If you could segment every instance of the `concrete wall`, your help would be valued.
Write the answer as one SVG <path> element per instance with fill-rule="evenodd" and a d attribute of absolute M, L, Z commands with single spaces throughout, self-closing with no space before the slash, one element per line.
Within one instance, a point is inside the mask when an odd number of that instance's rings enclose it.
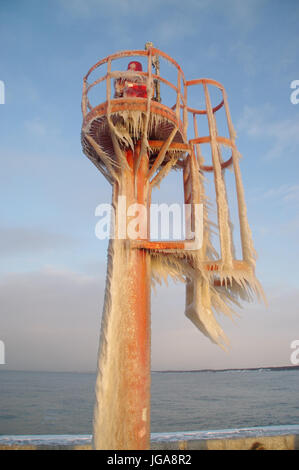
<path fill-rule="evenodd" d="M 151 450 L 299 450 L 299 435 L 278 435 L 276 436 L 260 436 L 247 438 L 215 439 L 180 440 L 171 442 L 167 441 L 152 442 Z M 55 445 L 51 446 L 35 445 L 0 444 L 0 450 L 91 450 L 91 444 L 81 445 Z"/>

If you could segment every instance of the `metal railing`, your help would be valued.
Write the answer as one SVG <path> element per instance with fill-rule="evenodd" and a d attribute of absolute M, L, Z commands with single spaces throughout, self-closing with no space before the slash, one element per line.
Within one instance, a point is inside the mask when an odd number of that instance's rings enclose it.
<path fill-rule="evenodd" d="M 152 94 L 142 99 L 147 102 L 147 112 L 149 113 L 153 97 L 154 83 L 163 83 L 171 89 L 175 91 L 176 97 L 176 101 L 174 105 L 166 108 L 172 111 L 177 125 L 183 132 L 184 139 L 187 143 L 188 113 L 193 121 L 193 138 L 189 139 L 189 144 L 197 158 L 202 171 L 214 171 L 215 164 L 211 165 L 206 165 L 203 163 L 200 145 L 209 143 L 213 152 L 217 146 L 217 155 L 214 153 L 213 161 L 216 157 L 220 164 L 221 170 L 231 165 L 233 160 L 233 155 L 236 151 L 235 141 L 235 137 L 229 111 L 226 92 L 222 84 L 212 79 L 203 78 L 187 81 L 181 68 L 177 62 L 165 53 L 155 48 L 151 47 L 147 50 L 132 50 L 119 52 L 108 56 L 102 59 L 92 66 L 83 79 L 82 111 L 84 119 L 94 108 L 89 101 L 89 94 L 92 89 L 103 82 L 106 82 L 105 96 L 106 100 L 98 105 L 105 105 L 105 108 L 109 114 L 114 99 L 112 96 L 112 81 L 121 78 L 128 78 L 132 77 L 132 71 L 116 70 L 112 71 L 112 62 L 122 58 L 136 57 L 147 58 L 147 67 L 146 71 L 134 71 L 134 75 L 142 77 L 145 81 L 147 90 L 152 90 Z M 175 67 L 177 72 L 177 79 L 175 84 L 163 76 L 152 71 L 154 61 L 163 58 Z M 187 101 L 188 88 L 198 85 L 202 86 L 204 90 L 205 102 L 205 107 L 202 109 L 198 109 L 188 106 Z M 224 106 L 229 133 L 229 138 L 218 135 L 215 113 L 222 108 Z M 199 136 L 197 118 L 198 115 L 206 116 L 209 127 L 209 135 L 203 136 Z M 211 102 L 208 85 L 216 87 L 221 91 L 222 99 L 216 106 L 212 107 Z M 102 75 L 90 84 L 88 83 L 88 79 L 93 72 L 107 63 L 107 73 Z M 232 149 L 232 156 L 225 161 L 222 160 L 220 147 L 220 143 Z M 131 100 L 128 96 L 125 100 Z"/>
<path fill-rule="evenodd" d="M 112 85 L 111 81 L 120 78 L 128 78 L 133 75 L 131 71 L 112 71 L 111 66 L 113 61 L 129 57 L 147 57 L 147 71 L 134 71 L 134 75 L 146 78 L 147 90 L 152 90 L 152 96 L 147 97 L 148 107 L 150 107 L 153 96 L 154 86 L 154 82 L 158 83 L 162 83 L 176 92 L 176 101 L 174 106 L 170 107 L 174 114 L 178 127 L 181 127 L 185 137 L 187 134 L 187 88 L 184 74 L 180 66 L 168 55 L 156 48 L 150 48 L 147 50 L 136 50 L 124 51 L 110 55 L 96 63 L 88 72 L 85 76 L 83 80 L 82 109 L 84 119 L 90 111 L 94 108 L 89 101 L 89 92 L 96 86 L 105 81 L 106 83 L 106 98 L 107 110 L 111 109 L 111 101 L 113 101 L 111 94 Z M 176 85 L 159 73 L 153 73 L 153 59 L 156 60 L 162 58 L 166 60 L 176 68 L 177 74 L 177 78 Z M 91 73 L 107 63 L 107 73 L 101 76 L 89 85 L 88 80 Z M 181 109 L 183 109 L 182 118 L 180 117 Z M 128 100 L 131 98 L 125 98 Z"/>

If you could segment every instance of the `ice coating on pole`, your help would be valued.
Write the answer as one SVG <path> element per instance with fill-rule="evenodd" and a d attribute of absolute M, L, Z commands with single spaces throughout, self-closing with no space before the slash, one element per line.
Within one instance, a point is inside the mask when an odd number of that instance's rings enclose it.
<path fill-rule="evenodd" d="M 135 299 L 135 282 L 134 273 L 139 254 L 135 251 L 130 253 L 126 248 L 125 241 L 111 240 L 109 245 L 105 296 L 102 319 L 100 341 L 98 357 L 98 370 L 96 382 L 93 427 L 93 448 L 98 449 L 129 449 L 133 450 L 138 448 L 136 442 L 140 441 L 143 446 L 149 441 L 150 387 L 150 357 L 144 357 L 142 349 L 139 344 L 140 328 L 136 315 L 146 315 L 148 308 L 150 288 L 145 281 L 142 286 L 146 296 L 144 308 L 136 308 Z M 150 337 L 149 318 L 145 318 L 145 338 L 143 346 L 150 352 Z M 148 271 L 148 278 L 150 273 L 150 261 L 147 254 L 143 260 L 144 275 Z M 138 383 L 143 383 L 141 388 Z"/>

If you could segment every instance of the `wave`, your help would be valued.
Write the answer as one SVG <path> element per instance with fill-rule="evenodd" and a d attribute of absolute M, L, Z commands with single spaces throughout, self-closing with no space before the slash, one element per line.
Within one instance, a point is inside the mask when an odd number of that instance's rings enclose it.
<path fill-rule="evenodd" d="M 245 428 L 239 428 L 217 430 L 195 431 L 185 431 L 154 433 L 151 434 L 151 442 L 171 442 L 181 440 L 196 440 L 219 439 L 240 438 L 282 435 L 299 434 L 299 425 L 281 425 L 279 426 L 272 426 Z M 66 434 L 62 435 L 0 435 L 0 445 L 21 445 L 44 446 L 64 446 L 87 445 L 91 444 L 91 435 L 73 435 Z"/>

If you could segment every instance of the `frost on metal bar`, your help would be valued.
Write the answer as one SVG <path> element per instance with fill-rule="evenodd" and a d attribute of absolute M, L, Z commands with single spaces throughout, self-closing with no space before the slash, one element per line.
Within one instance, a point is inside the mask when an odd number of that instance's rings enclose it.
<path fill-rule="evenodd" d="M 111 240 L 109 246 L 106 288 L 100 341 L 94 427 L 94 444 L 96 448 L 147 448 L 149 443 L 150 297 L 150 283 L 160 282 L 170 276 L 186 284 L 186 316 L 213 342 L 225 349 L 229 343 L 215 316 L 216 312 L 232 317 L 235 306 L 240 306 L 242 301 L 251 301 L 254 297 L 263 298 L 263 290 L 255 275 L 256 255 L 248 222 L 237 147 L 225 90 L 221 84 L 211 79 L 186 80 L 182 69 L 169 55 L 149 45 L 146 50 L 123 51 L 102 59 L 89 70 L 83 81 L 82 110 L 83 114 L 82 145 L 84 152 L 113 187 L 113 204 L 116 214 L 119 196 L 126 196 L 128 204 L 136 203 L 145 205 L 149 221 L 152 189 L 158 186 L 172 169 L 181 171 L 185 203 L 192 207 L 186 215 L 186 234 L 198 226 L 196 205 L 203 205 L 203 240 L 200 246 L 196 237 L 178 241 L 158 241 L 139 239 Z M 228 167 L 233 171 L 235 178 L 235 194 L 238 210 L 242 258 L 236 259 L 225 177 Z M 209 191 L 215 194 L 217 221 L 213 223 L 210 216 L 211 206 L 207 193 L 207 172 L 214 175 Z M 194 107 L 188 98 L 190 88 L 201 90 L 205 105 L 201 108 Z M 228 136 L 219 135 L 217 113 L 221 108 L 225 116 Z M 161 84 L 176 94 L 173 106 L 164 105 Z M 90 95 L 100 86 L 105 88 L 102 101 L 91 104 Z M 175 81 L 166 75 L 160 65 L 164 60 L 174 71 Z M 201 145 L 209 145 L 212 162 L 206 162 Z M 216 91 L 223 97 L 218 103 L 212 104 L 211 92 Z M 122 70 L 117 61 L 129 60 L 128 70 Z M 222 154 L 223 147 L 230 149 L 231 157 L 224 160 Z M 91 75 L 99 74 L 92 83 L 88 83 Z M 200 134 L 205 125 L 208 131 L 205 135 Z M 121 223 L 116 217 L 115 226 Z M 218 242 L 211 236 L 216 233 Z M 188 121 L 193 124 L 188 131 Z"/>

